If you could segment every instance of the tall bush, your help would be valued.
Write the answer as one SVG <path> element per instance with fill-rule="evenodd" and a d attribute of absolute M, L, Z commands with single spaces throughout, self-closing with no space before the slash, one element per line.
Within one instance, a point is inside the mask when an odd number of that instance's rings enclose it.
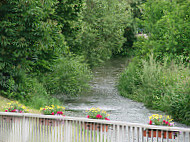
<path fill-rule="evenodd" d="M 118 88 L 121 94 L 126 97 L 139 101 L 143 102 L 146 106 L 151 108 L 161 110 L 173 115 L 174 119 L 187 124 L 190 125 L 189 115 L 190 111 L 190 91 L 189 93 L 190 83 L 189 79 L 190 77 L 190 71 L 189 67 L 185 67 L 183 63 L 178 64 L 173 60 L 172 62 L 168 62 L 168 58 L 164 58 L 164 62 L 155 61 L 157 60 L 150 55 L 148 60 L 139 59 L 130 63 L 126 70 L 121 75 L 119 82 Z"/>

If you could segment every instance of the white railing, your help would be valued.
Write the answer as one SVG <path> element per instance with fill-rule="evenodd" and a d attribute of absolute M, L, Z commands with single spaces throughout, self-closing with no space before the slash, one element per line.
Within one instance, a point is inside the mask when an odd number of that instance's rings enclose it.
<path fill-rule="evenodd" d="M 133 123 L 120 122 L 116 121 L 99 120 L 83 118 L 72 117 L 60 116 L 53 116 L 34 114 L 22 114 L 16 113 L 0 112 L 0 142 L 190 142 L 190 129 L 188 128 L 169 127 L 148 125 Z"/>

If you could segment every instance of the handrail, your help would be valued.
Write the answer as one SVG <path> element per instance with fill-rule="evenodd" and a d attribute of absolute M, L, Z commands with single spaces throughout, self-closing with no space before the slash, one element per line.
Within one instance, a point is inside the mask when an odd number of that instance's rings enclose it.
<path fill-rule="evenodd" d="M 42 118 L 56 119 L 68 120 L 76 121 L 89 122 L 103 124 L 107 124 L 112 125 L 110 124 L 125 126 L 137 127 L 141 127 L 147 129 L 152 129 L 168 131 L 177 131 L 186 132 L 190 132 L 190 128 L 176 127 L 159 126 L 155 125 L 142 124 L 138 123 L 123 122 L 119 121 L 103 120 L 93 119 L 77 117 L 62 116 L 50 115 L 35 114 L 27 113 L 20 113 L 4 112 L 0 112 L 0 115 L 7 116 L 28 117 Z"/>

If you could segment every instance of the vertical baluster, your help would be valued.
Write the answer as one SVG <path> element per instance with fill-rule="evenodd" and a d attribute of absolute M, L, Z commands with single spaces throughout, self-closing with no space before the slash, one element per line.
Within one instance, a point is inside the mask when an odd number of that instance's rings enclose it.
<path fill-rule="evenodd" d="M 67 131 L 66 133 L 67 129 L 67 120 L 64 120 L 64 142 L 68 141 L 67 140 Z"/>
<path fill-rule="evenodd" d="M 19 130 L 19 141 L 22 142 L 23 141 L 22 138 L 22 124 L 23 118 L 19 117 L 20 121 L 19 122 L 20 125 Z"/>
<path fill-rule="evenodd" d="M 63 135 L 64 131 L 63 133 L 63 128 L 65 124 L 64 125 L 64 121 L 65 120 L 61 119 L 61 123 L 60 132 L 60 138 L 61 136 L 60 141 L 62 142 L 63 140 Z"/>
<path fill-rule="evenodd" d="M 12 129 L 13 135 L 14 137 L 15 134 L 15 117 L 13 117 Z M 12 138 L 12 142 L 14 142 L 14 138 L 13 136 Z"/>
<path fill-rule="evenodd" d="M 85 135 L 85 122 L 83 122 L 83 142 L 87 141 L 86 140 Z"/>
<path fill-rule="evenodd" d="M 166 133 L 166 142 L 169 142 L 169 134 L 167 130 Z"/>
<path fill-rule="evenodd" d="M 92 127 L 90 127 L 90 142 L 92 142 Z M 90 123 L 90 126 L 94 125 L 92 124 L 94 123 Z"/>
<path fill-rule="evenodd" d="M 115 124 L 113 124 L 113 128 L 111 138 L 111 142 L 112 142 L 116 141 L 114 140 L 115 138 L 115 132 L 116 134 L 115 128 Z"/>
<path fill-rule="evenodd" d="M 156 142 L 158 142 L 158 130 L 156 130 Z"/>
<path fill-rule="evenodd" d="M 135 129 L 135 127 L 132 127 L 132 142 L 134 142 Z"/>
<path fill-rule="evenodd" d="M 163 142 L 163 137 L 164 135 L 163 130 L 161 130 L 161 142 Z"/>
<path fill-rule="evenodd" d="M 183 138 L 183 142 L 185 142 L 185 132 L 182 132 Z"/>
<path fill-rule="evenodd" d="M 77 142 L 79 142 L 79 122 L 77 120 Z"/>
<path fill-rule="evenodd" d="M 141 131 L 141 138 L 142 142 L 144 142 L 144 128 L 142 126 Z"/>
<path fill-rule="evenodd" d="M 179 131 L 177 134 L 177 142 L 179 142 Z"/>
<path fill-rule="evenodd" d="M 140 136 L 139 129 L 141 128 L 137 127 L 137 142 L 139 142 L 139 134 Z"/>
<path fill-rule="evenodd" d="M 87 131 L 87 142 L 89 142 L 89 127 L 87 127 L 87 128 L 86 130 L 86 126 L 85 127 L 86 131 Z M 87 124 L 90 124 L 86 122 L 85 125 L 89 125 Z"/>
<path fill-rule="evenodd" d="M 97 129 L 97 142 L 99 142 L 100 138 L 100 132 L 98 128 Z M 95 126 L 95 128 L 97 127 L 99 126 Z M 96 125 L 98 125 L 97 123 Z"/>
<path fill-rule="evenodd" d="M 107 124 L 103 125 L 104 129 L 104 142 L 108 141 L 107 140 L 107 125 L 105 125 Z"/>
<path fill-rule="evenodd" d="M 111 136 L 111 130 L 110 129 L 114 127 L 109 125 L 110 130 L 109 128 L 108 133 L 108 137 L 107 135 L 108 142 L 112 141 L 110 140 Z"/>
<path fill-rule="evenodd" d="M 99 125 L 100 129 L 99 127 L 100 131 L 100 142 L 103 142 L 103 126 L 104 125 L 100 124 Z"/>
<path fill-rule="evenodd" d="M 76 128 L 77 124 L 76 121 L 73 121 L 73 125 L 74 133 L 73 139 L 74 137 L 74 142 L 76 142 Z M 62 142 L 62 141 L 61 140 L 61 142 Z"/>
<path fill-rule="evenodd" d="M 190 131 L 189 133 L 189 142 L 190 142 Z"/>
<path fill-rule="evenodd" d="M 130 142 L 130 126 L 128 126 L 128 141 Z"/>
<path fill-rule="evenodd" d="M 155 131 L 151 129 L 151 142 L 153 142 L 153 131 Z"/>
<path fill-rule="evenodd" d="M 149 132 L 148 128 L 147 130 L 146 128 L 146 142 L 148 142 Z"/>
<path fill-rule="evenodd" d="M 122 141 L 121 136 L 121 132 L 120 127 L 122 126 L 118 125 L 117 126 L 117 141 Z"/>
<path fill-rule="evenodd" d="M 94 142 L 96 142 L 97 137 L 96 136 L 96 129 L 95 131 L 96 124 L 94 123 L 92 123 L 93 127 L 93 134 Z M 92 129 L 92 128 L 91 127 L 91 129 Z"/>
<path fill-rule="evenodd" d="M 60 142 L 60 128 L 61 122 L 60 124 L 61 120 L 57 119 L 57 126 L 56 124 L 57 128 L 57 141 Z"/>
<path fill-rule="evenodd" d="M 79 120 L 80 124 L 80 142 L 84 142 L 82 140 L 82 122 L 80 121 Z"/>
<path fill-rule="evenodd" d="M 172 130 L 172 142 L 174 142 L 174 132 Z"/>

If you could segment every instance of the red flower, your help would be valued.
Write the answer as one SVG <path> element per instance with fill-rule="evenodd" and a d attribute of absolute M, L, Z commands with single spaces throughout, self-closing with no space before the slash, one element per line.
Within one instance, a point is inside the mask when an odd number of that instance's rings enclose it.
<path fill-rule="evenodd" d="M 149 125 L 152 125 L 152 120 L 150 120 L 149 123 Z"/>
<path fill-rule="evenodd" d="M 16 109 L 12 110 L 10 111 L 12 112 L 16 112 Z"/>
<path fill-rule="evenodd" d="M 98 114 L 97 114 L 96 118 L 99 118 L 97 119 L 102 118 L 102 115 Z"/>
<path fill-rule="evenodd" d="M 109 120 L 111 119 L 108 119 L 106 116 L 105 120 Z"/>
<path fill-rule="evenodd" d="M 64 113 L 61 111 L 59 111 L 56 113 L 62 115 Z"/>
<path fill-rule="evenodd" d="M 8 110 L 5 110 L 5 112 L 8 112 Z"/>
<path fill-rule="evenodd" d="M 51 115 L 54 115 L 54 112 L 52 112 Z"/>
<path fill-rule="evenodd" d="M 167 126 L 168 122 L 168 121 L 166 121 L 165 123 Z"/>
<path fill-rule="evenodd" d="M 87 118 L 89 118 L 89 115 L 87 115 Z"/>

